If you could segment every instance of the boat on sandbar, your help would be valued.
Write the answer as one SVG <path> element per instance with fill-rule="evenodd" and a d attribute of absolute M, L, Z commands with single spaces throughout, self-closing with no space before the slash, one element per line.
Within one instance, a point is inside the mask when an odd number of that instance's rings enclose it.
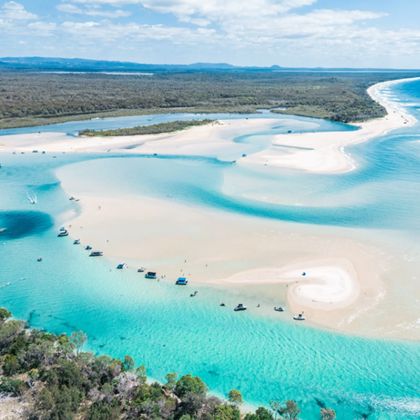
<path fill-rule="evenodd" d="M 93 251 L 88 255 L 91 257 L 96 257 L 103 256 L 103 252 L 101 251 Z"/>
<path fill-rule="evenodd" d="M 299 313 L 298 315 L 294 316 L 293 317 L 294 320 L 299 321 L 304 321 L 306 319 L 303 312 Z"/>
<path fill-rule="evenodd" d="M 176 282 L 175 284 L 178 285 L 187 285 L 188 283 L 188 279 L 185 277 L 179 277 Z"/>
<path fill-rule="evenodd" d="M 247 310 L 247 307 L 240 303 L 234 308 L 234 311 L 243 311 Z"/>
<path fill-rule="evenodd" d="M 145 276 L 146 279 L 155 279 L 157 278 L 157 274 L 156 272 L 152 272 L 150 271 L 146 273 Z"/>

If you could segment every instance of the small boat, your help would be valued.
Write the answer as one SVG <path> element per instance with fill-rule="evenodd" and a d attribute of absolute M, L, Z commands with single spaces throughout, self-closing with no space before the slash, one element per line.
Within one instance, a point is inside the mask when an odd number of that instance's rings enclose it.
<path fill-rule="evenodd" d="M 37 262 L 42 262 L 43 258 L 42 260 L 42 257 L 38 257 L 40 258 L 37 258 Z"/>
<path fill-rule="evenodd" d="M 103 252 L 101 251 L 93 251 L 88 255 L 91 257 L 98 257 L 103 256 Z"/>
<path fill-rule="evenodd" d="M 146 273 L 145 276 L 146 279 L 156 279 L 157 277 L 157 273 L 155 272 L 150 272 L 150 271 Z"/>
<path fill-rule="evenodd" d="M 67 230 L 63 227 L 62 226 L 59 230 L 59 232 L 62 232 Z"/>
<path fill-rule="evenodd" d="M 221 308 L 222 307 L 225 307 L 226 306 L 225 303 L 221 302 L 223 303 L 220 303 Z"/>
<path fill-rule="evenodd" d="M 30 204 L 34 205 L 37 204 L 37 196 L 35 195 L 36 194 L 32 195 L 28 193 L 27 194 L 27 198 Z"/>
<path fill-rule="evenodd" d="M 284 310 L 284 308 L 280 306 L 276 306 L 275 308 L 274 306 L 274 311 L 281 312 L 285 311 Z"/>
<path fill-rule="evenodd" d="M 190 297 L 195 297 L 198 293 L 198 291 L 194 291 L 194 293 L 192 293 L 191 292 Z"/>
<path fill-rule="evenodd" d="M 6 231 L 8 229 L 6 228 L 0 228 L 0 233 L 2 233 Z"/>
<path fill-rule="evenodd" d="M 234 309 L 234 311 L 243 311 L 247 310 L 247 307 L 240 303 L 240 304 L 237 305 Z"/>
<path fill-rule="evenodd" d="M 125 268 L 126 264 L 125 263 L 121 263 L 117 265 L 116 269 L 121 270 Z"/>
<path fill-rule="evenodd" d="M 75 239 L 77 240 L 74 240 L 73 244 L 75 245 L 79 245 L 80 243 L 80 239 Z"/>
<path fill-rule="evenodd" d="M 92 247 L 89 245 L 88 244 L 85 248 L 85 250 L 92 250 Z"/>
<path fill-rule="evenodd" d="M 295 316 L 293 316 L 293 319 L 297 321 L 303 321 L 307 318 L 304 317 L 304 313 L 302 312 Z"/>
<path fill-rule="evenodd" d="M 145 270 L 145 268 L 143 267 L 141 267 L 137 269 L 138 274 L 139 273 L 143 273 Z"/>
<path fill-rule="evenodd" d="M 185 277 L 179 277 L 176 282 L 175 284 L 178 285 L 187 285 L 188 283 L 188 279 Z"/>
<path fill-rule="evenodd" d="M 60 231 L 57 236 L 60 237 L 65 237 L 69 235 L 68 231 L 64 229 L 65 230 L 60 230 Z"/>

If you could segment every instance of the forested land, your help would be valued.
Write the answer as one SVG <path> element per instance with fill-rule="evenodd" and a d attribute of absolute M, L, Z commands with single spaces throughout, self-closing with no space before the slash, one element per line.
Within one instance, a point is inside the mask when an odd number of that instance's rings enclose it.
<path fill-rule="evenodd" d="M 121 136 L 144 135 L 166 133 L 180 131 L 195 126 L 207 125 L 215 121 L 213 120 L 205 119 L 202 120 L 176 121 L 156 124 L 126 128 L 106 130 L 92 130 L 88 129 L 80 131 L 78 135 L 87 137 L 102 136 L 108 137 L 111 136 Z"/>
<path fill-rule="evenodd" d="M 245 71 L 163 72 L 150 75 L 113 75 L 96 73 L 78 74 L 68 73 L 64 74 L 15 71 L 0 71 L 0 128 L 44 124 L 96 117 L 131 115 L 150 113 L 183 112 L 250 112 L 262 108 L 278 108 L 277 112 L 325 118 L 343 122 L 360 121 L 384 115 L 385 110 L 367 95 L 366 90 L 370 85 L 381 81 L 405 77 L 413 74 L 378 72 L 329 73 L 323 72 L 271 72 Z"/>

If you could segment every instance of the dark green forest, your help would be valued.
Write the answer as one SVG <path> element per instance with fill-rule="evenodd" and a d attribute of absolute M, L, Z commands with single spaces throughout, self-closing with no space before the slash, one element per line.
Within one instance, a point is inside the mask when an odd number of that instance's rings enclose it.
<path fill-rule="evenodd" d="M 132 115 L 148 113 L 193 111 L 198 112 L 248 112 L 263 108 L 279 108 L 277 112 L 325 118 L 343 122 L 360 121 L 384 115 L 384 109 L 367 95 L 366 90 L 370 85 L 381 81 L 405 77 L 404 73 L 372 72 L 337 73 L 315 72 L 210 72 L 164 72 L 148 76 L 136 75 L 76 74 L 36 73 L 16 71 L 1 71 L 0 76 L 0 128 L 45 124 L 70 120 L 108 116 Z"/>
<path fill-rule="evenodd" d="M 152 134 L 167 133 L 184 130 L 184 129 L 196 126 L 206 125 L 215 121 L 213 120 L 206 119 L 202 120 L 176 121 L 143 126 L 138 126 L 130 128 L 126 128 L 107 130 L 83 130 L 79 132 L 80 136 L 94 137 L 95 136 L 119 136 L 142 135 Z"/>

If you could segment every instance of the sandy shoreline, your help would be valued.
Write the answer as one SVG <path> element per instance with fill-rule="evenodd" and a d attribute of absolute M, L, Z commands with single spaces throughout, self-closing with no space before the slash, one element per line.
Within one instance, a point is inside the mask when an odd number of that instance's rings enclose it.
<path fill-rule="evenodd" d="M 314 227 L 306 225 L 294 225 L 182 204 L 174 200 L 118 194 L 111 197 L 89 193 L 84 195 L 80 180 L 75 179 L 71 165 L 57 172 L 66 192 L 79 197 L 82 211 L 78 217 L 67 222 L 71 236 L 102 251 L 114 264 L 125 262 L 133 271 L 142 266 L 163 275 L 165 281 L 173 282 L 178 276 L 185 275 L 191 279 L 191 290 L 200 290 L 200 285 L 220 288 L 236 298 L 227 301 L 228 306 L 241 301 L 250 306 L 252 311 L 265 316 L 276 316 L 272 306 L 285 305 L 285 318 L 290 319 L 303 310 L 308 324 L 353 334 L 375 336 L 378 330 L 382 337 L 413 339 L 413 329 L 398 329 L 398 325 L 408 321 L 404 313 L 384 317 L 390 296 L 382 279 L 394 259 L 392 253 L 355 239 L 339 228 Z"/>
<path fill-rule="evenodd" d="M 386 134 L 397 129 L 414 125 L 417 121 L 412 115 L 408 114 L 402 106 L 383 95 L 381 91 L 394 85 L 411 80 L 419 80 L 416 78 L 384 82 L 373 85 L 367 91 L 371 98 L 383 106 L 388 113 L 385 117 L 353 125 L 359 127 L 357 131 L 339 132 L 322 132 L 276 135 L 273 140 L 272 146 L 261 152 L 246 157 L 240 160 L 240 164 L 247 165 L 261 165 L 294 169 L 317 173 L 341 173 L 353 170 L 357 167 L 357 162 L 345 151 L 346 147 L 358 144 Z"/>
<path fill-rule="evenodd" d="M 137 195 L 126 195 L 113 191 L 106 196 L 85 190 L 84 179 L 79 180 L 71 165 L 58 170 L 57 174 L 66 193 L 81 198 L 82 214 L 68 222 L 71 236 L 102 251 L 114 262 L 126 262 L 133 268 L 141 266 L 163 274 L 172 281 L 180 275 L 191 277 L 195 283 L 225 288 L 239 293 L 238 297 L 248 296 L 253 305 L 264 301 L 272 316 L 273 304 L 286 304 L 290 315 L 304 311 L 309 323 L 341 331 L 365 335 L 374 335 L 377 330 L 384 336 L 413 339 L 412 328 L 402 329 L 397 325 L 415 325 L 416 320 L 406 318 L 403 312 L 389 316 L 384 302 L 394 301 L 382 279 L 394 259 L 391 253 L 350 237 L 338 228 L 317 227 L 308 225 L 294 225 L 182 204 L 170 199 L 154 199 Z M 49 133 L 0 137 L 0 152 L 29 152 L 35 149 L 49 153 L 100 153 L 115 152 L 129 154 L 199 155 L 219 158 L 234 151 L 241 151 L 241 145 L 233 142 L 236 135 L 270 129 L 278 120 L 267 118 L 222 121 L 174 133 L 145 136 L 98 138 L 77 138 L 55 133 Z M 386 117 L 360 124 L 360 129 L 356 131 L 274 135 L 271 146 L 263 151 L 245 156 L 236 162 L 240 165 L 261 165 L 301 170 L 316 173 L 336 173 L 349 171 L 358 166 L 344 149 L 348 146 L 363 142 L 416 122 L 400 105 L 381 95 L 383 89 L 401 81 L 393 81 L 371 86 L 368 93 L 386 108 L 388 113 Z"/>
<path fill-rule="evenodd" d="M 106 153 L 178 155 L 203 156 L 221 158 L 226 154 L 240 151 L 240 147 L 234 140 L 239 135 L 267 130 L 276 125 L 278 120 L 269 117 L 254 119 L 222 120 L 203 126 L 192 127 L 179 132 L 150 135 L 111 137 L 73 137 L 60 133 L 40 133 L 19 135 L 0 136 L 0 152 L 30 152 L 36 149 L 48 153 Z M 270 145 L 264 150 L 243 156 L 237 160 L 238 165 L 257 166 L 265 166 L 300 170 L 315 173 L 341 173 L 353 170 L 357 167 L 357 163 L 345 149 L 349 146 L 358 144 L 386 134 L 393 130 L 414 125 L 417 120 L 398 103 L 393 101 L 383 94 L 383 90 L 403 82 L 419 79 L 417 78 L 396 80 L 375 84 L 368 89 L 368 94 L 388 111 L 385 117 L 357 124 L 358 129 L 351 131 L 297 133 L 273 135 Z"/>

